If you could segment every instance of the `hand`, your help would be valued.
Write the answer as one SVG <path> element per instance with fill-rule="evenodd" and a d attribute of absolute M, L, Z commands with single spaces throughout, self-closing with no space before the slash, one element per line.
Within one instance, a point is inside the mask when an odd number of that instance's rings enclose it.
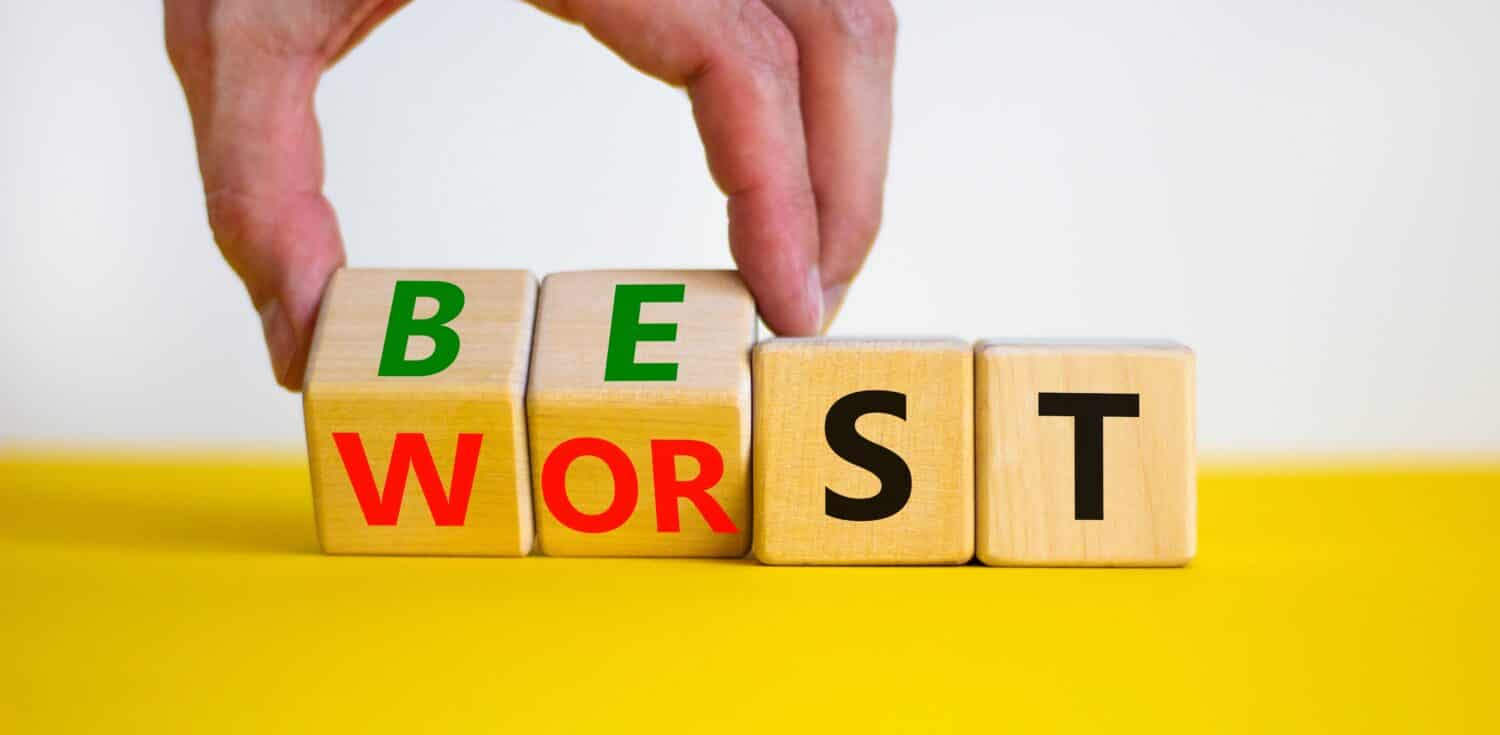
<path fill-rule="evenodd" d="M 780 335 L 816 334 L 830 322 L 879 231 L 889 139 L 895 17 L 888 0 L 529 0 L 549 13 L 584 26 L 592 35 L 643 72 L 688 91 L 711 174 L 728 199 L 730 250 L 768 325 Z M 220 250 L 244 283 L 259 313 L 278 382 L 299 390 L 322 290 L 345 256 L 334 211 L 322 193 L 323 157 L 313 99 L 321 74 L 408 0 L 165 0 L 165 43 L 191 109 L 209 221 Z"/>

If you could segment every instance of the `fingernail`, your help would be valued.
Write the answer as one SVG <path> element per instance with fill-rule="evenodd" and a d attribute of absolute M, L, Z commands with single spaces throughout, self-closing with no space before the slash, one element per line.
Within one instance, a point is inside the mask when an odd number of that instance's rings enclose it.
<path fill-rule="evenodd" d="M 265 303 L 258 311 L 262 322 L 263 333 L 268 349 L 274 373 L 278 382 L 284 382 L 283 378 L 289 369 L 296 344 L 296 338 L 290 322 L 286 317 L 278 299 L 273 298 Z"/>
<path fill-rule="evenodd" d="M 849 287 L 849 283 L 841 283 L 828 286 L 822 290 L 824 319 L 821 326 L 822 332 L 826 333 L 838 314 L 842 306 Z"/>
<path fill-rule="evenodd" d="M 809 296 L 809 301 L 813 302 L 814 310 L 812 324 L 821 326 L 823 322 L 823 316 L 826 312 L 821 284 L 821 276 L 819 267 L 815 264 L 809 269 L 806 292 Z"/>

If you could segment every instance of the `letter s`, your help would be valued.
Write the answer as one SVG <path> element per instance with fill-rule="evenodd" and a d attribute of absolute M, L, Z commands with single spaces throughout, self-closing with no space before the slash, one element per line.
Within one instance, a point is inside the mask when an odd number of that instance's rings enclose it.
<path fill-rule="evenodd" d="M 856 431 L 855 424 L 860 416 L 871 413 L 882 413 L 906 420 L 906 395 L 900 392 L 877 390 L 865 390 L 844 395 L 831 406 L 825 418 L 825 437 L 831 449 L 840 457 L 869 471 L 882 481 L 878 494 L 868 498 L 849 498 L 825 486 L 825 511 L 828 516 L 849 521 L 875 521 L 893 516 L 905 506 L 911 496 L 912 480 L 910 468 L 898 454 L 888 448 L 868 440 Z"/>

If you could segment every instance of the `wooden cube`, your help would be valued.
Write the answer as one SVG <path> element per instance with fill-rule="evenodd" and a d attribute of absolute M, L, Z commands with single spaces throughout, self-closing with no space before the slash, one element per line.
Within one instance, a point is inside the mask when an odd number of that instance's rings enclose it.
<path fill-rule="evenodd" d="M 974 544 L 973 409 L 972 352 L 968 343 L 956 340 L 851 340 L 817 338 L 772 340 L 758 344 L 754 352 L 755 450 L 755 555 L 768 564 L 960 564 L 972 559 Z"/>
<path fill-rule="evenodd" d="M 303 401 L 317 527 L 322 548 L 329 553 L 495 555 L 525 556 L 532 546 L 533 528 L 525 421 L 522 407 L 537 292 L 536 279 L 527 271 L 439 271 L 343 269 L 335 274 L 326 290 L 307 368 Z"/>
<path fill-rule="evenodd" d="M 1195 376 L 1193 353 L 1184 346 L 1166 342 L 1056 342 L 1024 341 L 985 341 L 976 346 L 978 558 L 990 565 L 1121 566 L 1181 566 L 1192 560 L 1196 543 Z"/>
<path fill-rule="evenodd" d="M 741 557 L 747 553 L 750 534 L 750 392 L 749 349 L 754 342 L 757 322 L 753 300 L 737 274 L 731 271 L 600 271 L 550 274 L 543 282 L 527 402 L 539 544 L 544 554 L 556 556 L 676 556 Z"/>

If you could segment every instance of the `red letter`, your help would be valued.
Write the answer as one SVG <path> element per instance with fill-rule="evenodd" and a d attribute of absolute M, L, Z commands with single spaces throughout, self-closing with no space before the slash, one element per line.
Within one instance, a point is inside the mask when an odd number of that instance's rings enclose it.
<path fill-rule="evenodd" d="M 460 433 L 458 437 L 452 476 L 452 495 L 445 497 L 443 485 L 424 435 L 417 433 L 398 433 L 395 437 L 383 495 L 376 489 L 370 465 L 358 433 L 335 432 L 333 437 L 367 524 L 374 526 L 396 526 L 409 470 L 415 471 L 435 524 L 439 526 L 460 526 L 464 524 L 483 434 Z"/>
<path fill-rule="evenodd" d="M 706 491 L 722 480 L 724 469 L 722 457 L 716 448 L 705 442 L 693 440 L 652 440 L 651 445 L 657 524 L 659 532 L 678 532 L 680 528 L 678 498 L 685 498 L 693 503 L 713 531 L 720 533 L 737 533 L 738 529 L 722 508 Z M 684 481 L 676 479 L 676 455 L 690 456 L 697 460 L 700 470 L 696 478 Z"/>
<path fill-rule="evenodd" d="M 619 447 L 603 439 L 588 437 L 568 439 L 554 448 L 545 461 L 541 478 L 544 501 L 555 518 L 565 526 L 574 530 L 587 533 L 599 533 L 611 531 L 622 525 L 633 513 L 638 501 L 638 484 L 635 470 L 628 457 Z M 572 504 L 567 494 L 566 475 L 568 468 L 575 459 L 586 455 L 594 456 L 604 461 L 613 476 L 615 493 L 610 506 L 604 511 L 596 515 L 585 514 Z"/>

